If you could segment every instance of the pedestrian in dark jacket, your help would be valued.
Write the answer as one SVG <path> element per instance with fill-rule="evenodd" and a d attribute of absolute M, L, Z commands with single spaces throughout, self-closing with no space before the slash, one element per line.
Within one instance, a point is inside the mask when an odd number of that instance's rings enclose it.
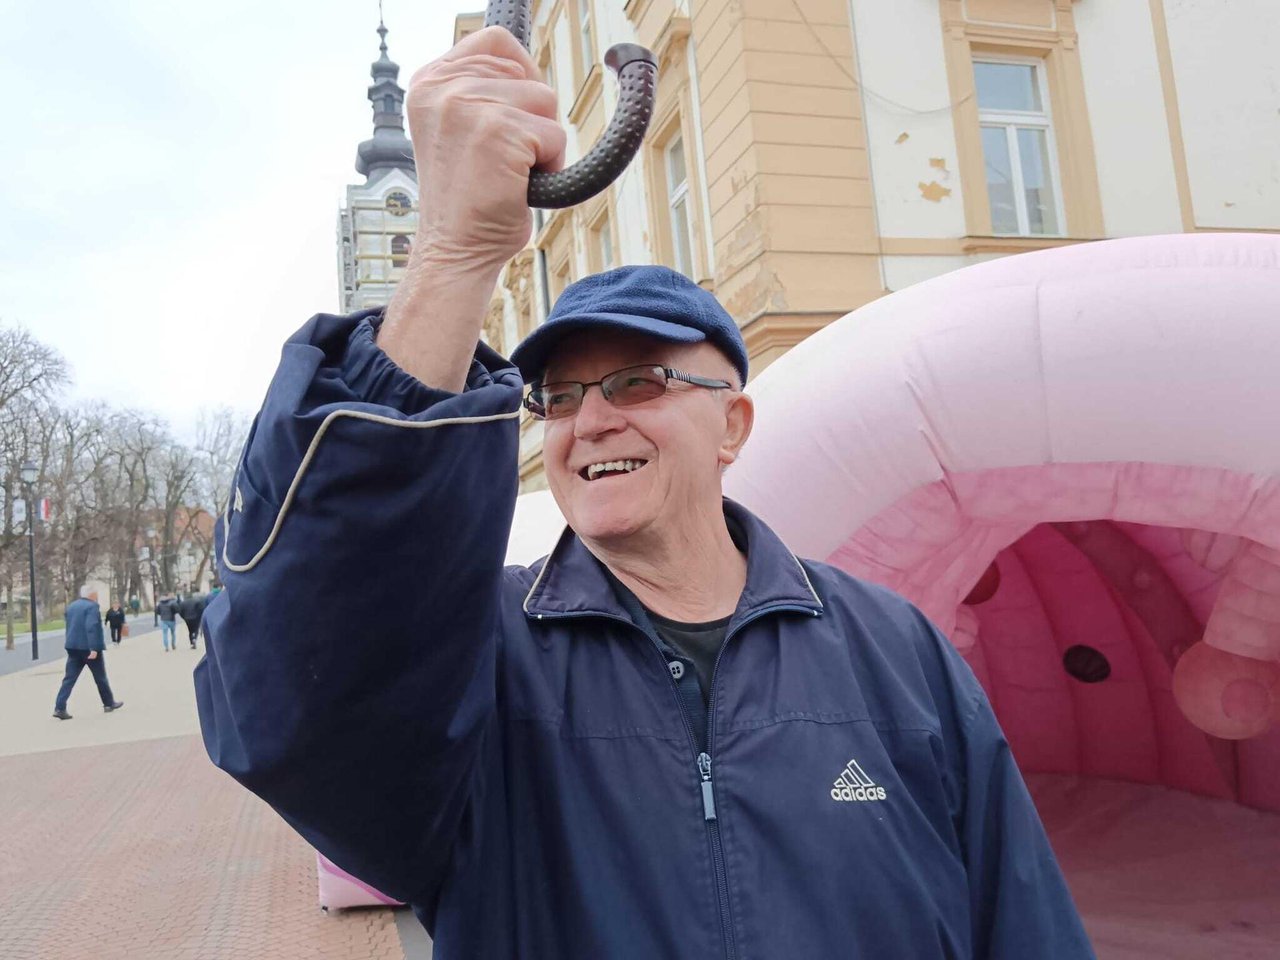
<path fill-rule="evenodd" d="M 167 592 L 156 605 L 156 612 L 158 616 L 162 632 L 162 641 L 166 652 L 176 648 L 176 620 L 179 615 L 179 602 L 171 593 Z"/>
<path fill-rule="evenodd" d="M 81 588 L 81 597 L 68 605 L 65 611 L 65 637 L 64 648 L 68 652 L 64 678 L 56 698 L 54 717 L 63 720 L 73 719 L 66 709 L 69 697 L 83 669 L 88 666 L 94 679 L 105 711 L 109 713 L 123 706 L 123 702 L 115 700 L 105 671 L 104 639 L 97 594 L 87 586 Z"/>
<path fill-rule="evenodd" d="M 105 615 L 104 621 L 109 627 L 113 644 L 118 645 L 121 641 L 122 630 L 126 620 L 126 615 L 119 602 L 115 601 Z"/>
<path fill-rule="evenodd" d="M 205 607 L 205 599 L 195 594 L 190 594 L 180 602 L 178 607 L 180 615 L 188 629 L 190 649 L 197 649 L 196 638 L 199 632 L 201 620 Z"/>
<path fill-rule="evenodd" d="M 345 317 L 318 315 L 289 341 L 234 478 L 233 507 L 217 528 L 222 592 L 207 609 L 196 690 L 205 745 L 213 761 L 265 799 L 338 866 L 415 907 L 441 960 L 539 960 L 868 957 L 1075 960 L 1093 955 L 1033 805 L 981 686 L 949 642 L 906 600 L 822 563 L 797 559 L 759 518 L 721 496 L 720 480 L 752 430 L 746 349 L 735 322 L 709 293 L 665 267 L 625 268 L 575 283 L 508 362 L 477 340 L 500 268 L 528 239 L 527 181 L 510 171 L 559 161 L 565 141 L 532 60 L 507 32 L 475 32 L 416 78 L 411 121 L 420 186 L 436 207 L 390 307 Z M 570 526 L 548 557 L 530 567 L 502 567 L 517 490 L 523 381 L 530 380 L 527 409 L 543 423 L 545 475 Z"/>

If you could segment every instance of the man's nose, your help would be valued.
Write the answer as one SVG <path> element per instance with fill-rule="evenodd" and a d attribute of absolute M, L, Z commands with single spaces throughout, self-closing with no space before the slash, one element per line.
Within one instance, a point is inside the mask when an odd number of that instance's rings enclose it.
<path fill-rule="evenodd" d="M 587 388 L 579 409 L 575 417 L 574 434 L 577 439 L 588 439 L 622 428 L 625 424 L 625 419 L 616 407 L 607 401 L 599 385 L 594 385 Z"/>

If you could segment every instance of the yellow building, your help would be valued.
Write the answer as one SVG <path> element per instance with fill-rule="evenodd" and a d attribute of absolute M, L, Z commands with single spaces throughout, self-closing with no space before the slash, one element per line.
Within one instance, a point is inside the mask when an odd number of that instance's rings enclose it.
<path fill-rule="evenodd" d="M 825 324 L 883 294 L 993 256 L 1111 237 L 1204 230 L 1280 230 L 1280 111 L 1262 91 L 1280 89 L 1280 18 L 1268 0 L 862 0 L 533 0 L 533 53 L 558 96 L 572 162 L 596 141 L 616 103 L 615 85 L 601 65 L 604 50 L 616 42 L 640 42 L 659 59 L 658 100 L 645 148 L 610 190 L 577 208 L 537 213 L 531 245 L 508 264 L 485 326 L 485 338 L 505 352 L 546 316 L 549 305 L 568 282 L 623 263 L 665 263 L 713 291 L 742 327 L 755 373 Z M 521 473 L 525 490 L 542 487 L 539 426 L 524 424 Z M 457 18 L 457 38 L 482 25 L 478 14 Z"/>

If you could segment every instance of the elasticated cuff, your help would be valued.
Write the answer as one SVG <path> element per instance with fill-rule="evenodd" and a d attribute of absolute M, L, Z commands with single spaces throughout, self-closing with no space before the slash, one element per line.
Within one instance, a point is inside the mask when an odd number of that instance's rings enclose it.
<path fill-rule="evenodd" d="M 427 386 L 401 368 L 376 344 L 376 335 L 383 319 L 381 312 L 364 317 L 356 326 L 349 337 L 346 352 L 342 362 L 342 379 L 353 392 L 365 402 L 391 407 L 407 415 L 414 415 L 443 400 L 456 396 L 455 392 Z M 509 361 L 479 341 L 467 378 L 465 392 L 495 384 L 495 374 L 504 369 L 514 369 Z"/>

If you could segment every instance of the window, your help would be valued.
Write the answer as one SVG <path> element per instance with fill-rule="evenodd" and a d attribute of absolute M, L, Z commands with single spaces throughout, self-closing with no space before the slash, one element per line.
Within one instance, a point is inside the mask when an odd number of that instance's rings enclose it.
<path fill-rule="evenodd" d="M 1048 111 L 1043 66 L 1040 62 L 974 61 L 981 140 L 993 234 L 1047 237 L 1063 235 L 1051 123 Z"/>
<path fill-rule="evenodd" d="M 581 62 L 581 75 L 584 79 L 591 69 L 595 59 L 591 35 L 590 6 L 590 0 L 578 0 L 578 24 Z"/>
<path fill-rule="evenodd" d="M 601 228 L 598 233 L 601 262 L 601 269 L 606 270 L 612 269 L 615 265 L 614 261 L 612 240 L 610 226 L 607 217 L 603 222 Z"/>
<path fill-rule="evenodd" d="M 601 214 L 591 225 L 589 229 L 591 247 L 589 255 L 592 272 L 605 271 L 614 268 L 614 258 L 610 222 L 607 212 Z"/>
<path fill-rule="evenodd" d="M 688 184 L 682 136 L 677 134 L 664 149 L 673 260 L 673 267 L 693 280 L 692 243 L 688 193 Z"/>
<path fill-rule="evenodd" d="M 568 258 L 556 267 L 552 275 L 551 284 L 551 300 L 553 305 L 571 282 L 570 269 Z"/>
<path fill-rule="evenodd" d="M 411 248 L 411 242 L 409 237 L 405 235 L 394 235 L 391 242 L 392 262 L 392 268 L 401 268 L 407 266 L 409 255 Z"/>

